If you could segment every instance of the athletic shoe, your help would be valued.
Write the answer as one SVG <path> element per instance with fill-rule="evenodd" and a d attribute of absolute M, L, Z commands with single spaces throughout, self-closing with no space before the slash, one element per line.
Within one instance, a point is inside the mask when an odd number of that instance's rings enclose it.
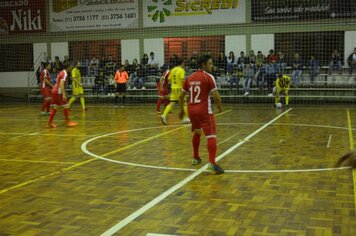
<path fill-rule="evenodd" d="M 82 109 L 82 111 L 87 111 L 88 109 L 89 108 L 86 108 Z"/>
<path fill-rule="evenodd" d="M 52 128 L 56 128 L 56 125 L 53 123 L 48 123 L 47 127 Z"/>
<path fill-rule="evenodd" d="M 190 123 L 190 119 L 189 118 L 185 118 L 182 120 L 182 124 L 189 124 Z"/>
<path fill-rule="evenodd" d="M 143 87 L 140 89 L 144 90 L 147 88 Z"/>
<path fill-rule="evenodd" d="M 156 111 L 156 114 L 160 114 L 161 112 L 160 111 Z"/>
<path fill-rule="evenodd" d="M 273 96 L 273 93 L 270 93 L 266 96 L 271 97 Z"/>
<path fill-rule="evenodd" d="M 43 111 L 41 111 L 40 114 L 45 115 L 47 115 L 47 112 Z"/>
<path fill-rule="evenodd" d="M 161 117 L 161 122 L 165 125 L 167 125 L 166 117 L 163 115 Z"/>
<path fill-rule="evenodd" d="M 212 172 L 214 174 L 223 174 L 225 172 L 220 166 L 216 164 L 214 165 L 210 163 L 208 167 L 208 170 Z"/>
<path fill-rule="evenodd" d="M 72 127 L 77 125 L 78 123 L 77 122 L 69 121 L 67 123 L 67 127 Z"/>
<path fill-rule="evenodd" d="M 192 165 L 197 165 L 201 163 L 203 161 L 199 158 L 200 159 L 195 159 L 195 157 L 192 161 Z"/>
<path fill-rule="evenodd" d="M 244 95 L 245 96 L 249 95 L 249 92 L 245 92 Z"/>

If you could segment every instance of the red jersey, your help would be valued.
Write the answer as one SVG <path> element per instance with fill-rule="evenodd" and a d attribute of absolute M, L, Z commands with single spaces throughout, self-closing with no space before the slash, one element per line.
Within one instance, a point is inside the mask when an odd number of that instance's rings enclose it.
<path fill-rule="evenodd" d="M 168 70 L 167 70 L 163 72 L 162 77 L 164 77 L 163 84 L 163 89 L 168 89 L 168 81 L 169 83 L 168 79 L 170 71 Z M 158 85 L 157 85 L 159 89 L 161 88 L 160 79 L 158 82 Z"/>
<path fill-rule="evenodd" d="M 204 113 L 213 114 L 211 104 L 211 92 L 215 91 L 217 88 L 214 77 L 210 74 L 202 70 L 198 70 L 188 77 L 185 81 L 183 87 L 183 91 L 189 94 L 188 105 L 188 109 L 189 113 Z"/>
<path fill-rule="evenodd" d="M 49 73 L 47 69 L 43 69 L 40 74 L 40 88 L 42 89 L 46 87 L 51 88 L 46 82 L 45 84 L 45 78 L 50 81 L 50 77 Z"/>
<path fill-rule="evenodd" d="M 61 94 L 62 94 L 62 92 L 60 86 L 61 81 L 65 81 L 63 82 L 66 83 L 68 74 L 67 74 L 66 70 L 61 70 L 63 71 L 60 71 L 57 77 L 56 83 L 55 84 L 52 90 L 52 93 Z"/>

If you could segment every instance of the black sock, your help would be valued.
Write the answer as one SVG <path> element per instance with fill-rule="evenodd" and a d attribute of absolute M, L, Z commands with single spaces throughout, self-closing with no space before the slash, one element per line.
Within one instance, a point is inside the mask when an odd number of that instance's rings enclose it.
<path fill-rule="evenodd" d="M 122 101 L 123 106 L 125 104 L 125 100 L 126 96 L 124 95 L 123 94 Z"/>

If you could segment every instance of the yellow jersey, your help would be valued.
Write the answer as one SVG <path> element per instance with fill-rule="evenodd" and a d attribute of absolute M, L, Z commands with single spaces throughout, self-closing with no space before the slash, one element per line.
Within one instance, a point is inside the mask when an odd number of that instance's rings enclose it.
<path fill-rule="evenodd" d="M 180 90 L 183 86 L 183 85 L 185 77 L 185 71 L 181 66 L 177 66 L 173 68 L 170 73 L 169 76 L 168 80 L 170 81 L 171 87 L 173 89 L 179 88 Z"/>
<path fill-rule="evenodd" d="M 78 81 L 80 84 L 81 82 L 81 77 L 80 70 L 77 68 L 73 68 L 72 72 L 71 73 L 72 78 L 75 78 L 77 82 Z M 79 87 L 79 83 L 78 85 L 73 79 L 72 83 L 72 87 L 74 87 L 72 88 Z"/>
<path fill-rule="evenodd" d="M 288 89 L 290 88 L 290 84 L 291 78 L 289 76 L 285 75 L 284 74 L 281 78 L 277 78 L 276 83 L 276 87 L 279 89 Z"/>

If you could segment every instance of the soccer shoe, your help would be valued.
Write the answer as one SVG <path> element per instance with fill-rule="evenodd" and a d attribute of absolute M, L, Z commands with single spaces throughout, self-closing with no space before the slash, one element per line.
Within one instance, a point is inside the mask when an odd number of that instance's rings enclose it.
<path fill-rule="evenodd" d="M 189 118 L 185 118 L 182 120 L 182 124 L 189 124 L 190 123 L 190 119 Z"/>
<path fill-rule="evenodd" d="M 203 161 L 199 158 L 200 159 L 195 159 L 195 157 L 192 161 L 192 165 L 197 165 L 201 163 Z"/>
<path fill-rule="evenodd" d="M 47 127 L 50 128 L 56 128 L 56 125 L 53 123 L 48 123 Z"/>
<path fill-rule="evenodd" d="M 165 125 L 167 125 L 166 117 L 163 115 L 161 117 L 161 122 Z"/>
<path fill-rule="evenodd" d="M 214 174 L 223 174 L 225 172 L 220 166 L 216 164 L 214 165 L 210 163 L 208 167 L 208 170 Z"/>
<path fill-rule="evenodd" d="M 43 111 L 41 111 L 40 114 L 43 115 L 47 115 L 47 112 Z"/>
<path fill-rule="evenodd" d="M 67 127 L 72 127 L 77 125 L 78 123 L 77 122 L 69 121 L 65 124 L 67 124 Z"/>

